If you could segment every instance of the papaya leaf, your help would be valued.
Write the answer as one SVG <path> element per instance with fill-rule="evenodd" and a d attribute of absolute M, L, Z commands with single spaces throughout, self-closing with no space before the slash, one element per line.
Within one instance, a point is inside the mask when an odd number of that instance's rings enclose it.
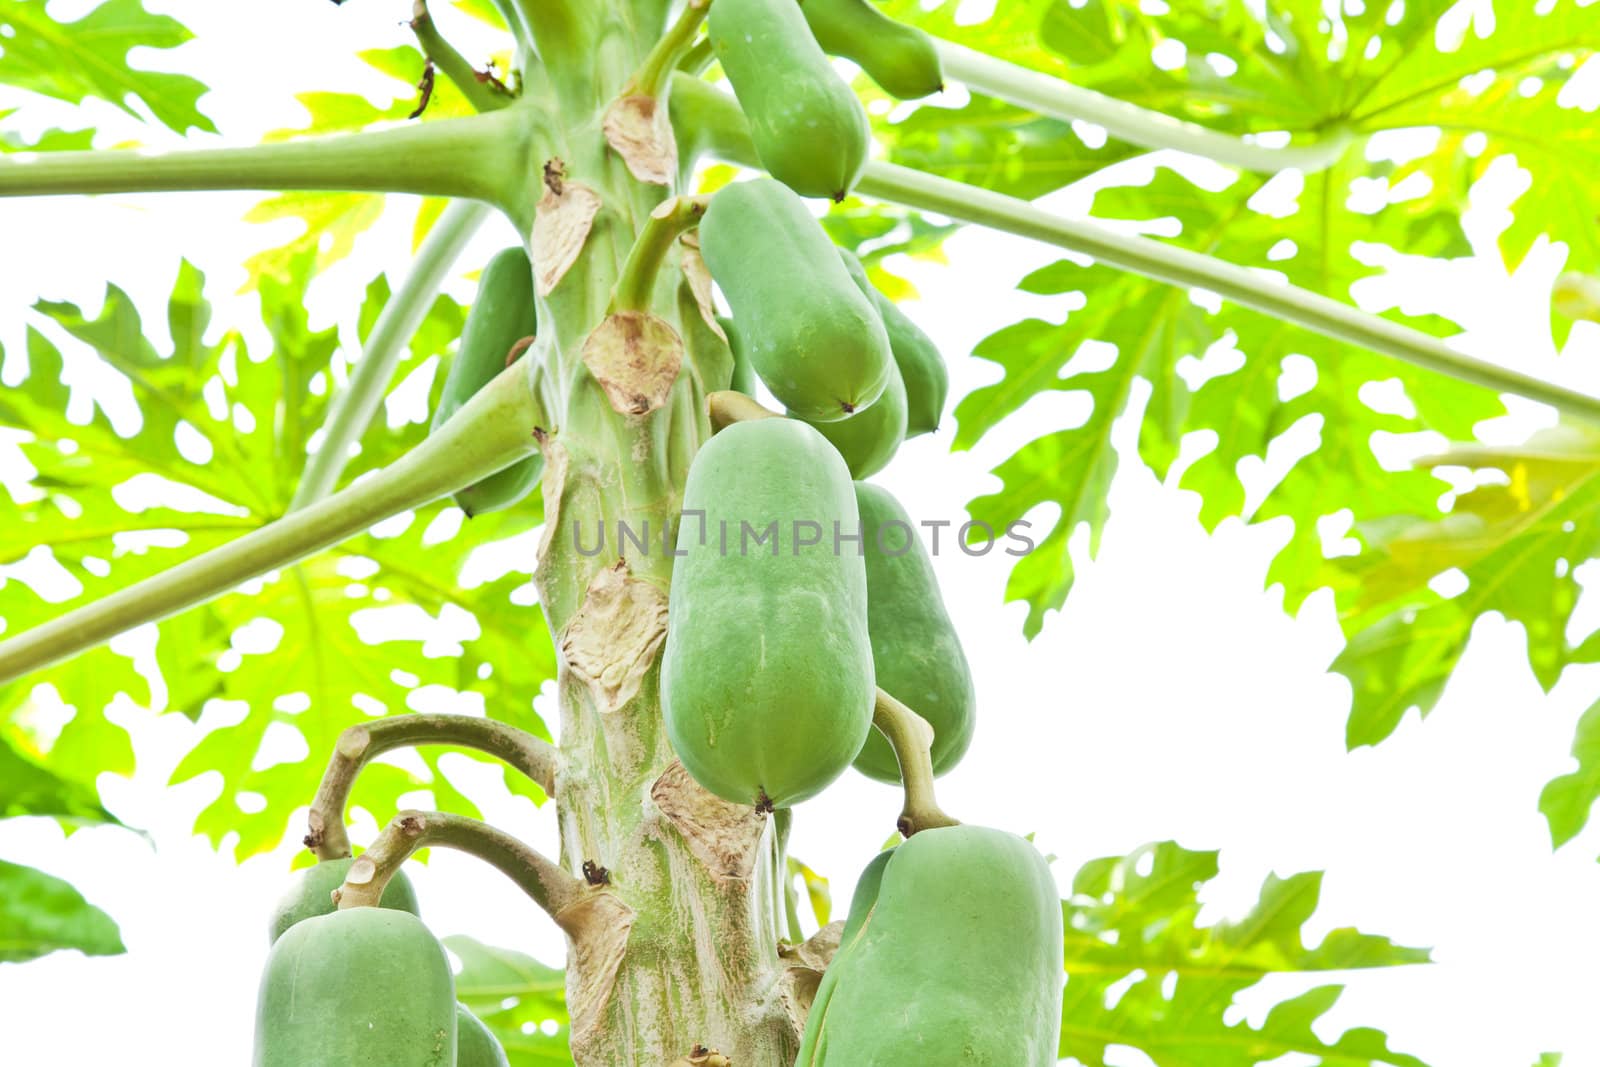
<path fill-rule="evenodd" d="M 28 815 L 51 816 L 73 824 L 103 823 L 120 825 L 119 821 L 101 806 L 92 785 L 63 778 L 20 751 L 0 733 L 0 818 Z"/>
<path fill-rule="evenodd" d="M 157 121 L 181 135 L 191 129 L 217 133 L 213 122 L 198 109 L 198 99 L 209 90 L 204 84 L 187 75 L 139 69 L 130 64 L 129 54 L 135 47 L 168 50 L 188 42 L 193 35 L 176 19 L 147 12 L 142 0 L 104 0 L 76 22 L 62 23 L 47 15 L 45 0 L 0 0 L 0 82 L 76 105 L 92 98 L 106 101 L 139 119 L 145 117 L 132 103 L 138 100 Z"/>
<path fill-rule="evenodd" d="M 59 950 L 73 949 L 92 956 L 118 955 L 126 951 L 115 923 L 106 913 L 88 903 L 69 883 L 34 869 L 0 860 L 0 963 L 26 962 Z"/>
<path fill-rule="evenodd" d="M 310 800 L 336 735 L 353 723 L 473 691 L 488 714 L 544 734 L 531 700 L 555 673 L 553 652 L 529 603 L 529 572 L 515 569 L 462 584 L 468 558 L 481 546 L 530 533 L 539 521 L 539 503 L 465 522 L 447 502 L 390 521 L 325 553 L 158 625 L 154 652 L 159 681 L 136 670 L 130 656 L 103 646 L 0 690 L 0 719 L 66 779 L 88 783 L 98 771 L 130 772 L 133 758 L 126 735 L 102 714 L 117 699 L 184 713 L 208 729 L 174 771 L 177 780 L 220 772 L 223 791 L 199 816 L 197 828 L 218 843 L 232 833 L 240 857 L 271 848 L 283 836 L 290 812 Z M 312 433 L 323 421 L 333 378 L 343 376 L 335 330 L 310 331 L 303 296 L 312 257 L 302 256 L 292 285 L 264 280 L 261 317 L 275 345 L 270 358 L 251 350 L 238 330 L 212 330 L 198 270 L 183 266 L 167 310 L 172 350 L 156 350 L 133 303 L 113 286 L 96 318 L 67 303 L 36 306 L 52 334 L 65 334 L 126 380 L 142 416 L 131 432 L 97 407 L 78 423 L 67 418 L 74 397 L 62 352 L 40 328 L 31 331 L 27 378 L 0 396 L 0 420 L 31 435 L 20 447 L 37 473 L 16 502 L 16 520 L 0 524 L 0 562 L 27 561 L 10 572 L 0 605 L 7 633 L 20 631 L 89 598 L 104 595 L 281 516 L 294 490 Z M 387 819 L 401 793 L 428 785 L 438 805 L 475 811 L 437 770 L 438 750 L 428 749 L 425 779 L 383 764 L 364 774 L 354 802 Z M 402 360 L 396 377 L 411 390 L 460 333 L 464 310 L 441 296 Z M 425 423 L 378 418 L 362 440 L 350 478 L 386 465 L 422 439 Z M 75 713 L 49 745 L 26 730 L 43 684 Z M 382 279 L 371 285 L 358 325 L 365 336 L 390 294 Z M 512 778 L 510 788 L 542 801 L 538 787 Z"/>
<path fill-rule="evenodd" d="M 1595 801 L 1600 798 L 1600 701 L 1586 711 L 1580 720 L 1571 754 L 1580 763 L 1577 771 L 1556 778 L 1546 785 L 1540 796 L 1539 807 L 1549 822 L 1553 845 L 1559 846 L 1575 837 L 1586 825 Z"/>
<path fill-rule="evenodd" d="M 462 968 L 456 977 L 456 998 L 489 1027 L 502 1044 L 512 1067 L 568 1067 L 573 1062 L 568 1047 L 568 1024 L 564 971 L 546 966 L 530 956 L 510 950 L 488 946 L 464 936 L 448 936 L 443 942 L 448 950 L 461 961 Z"/>
<path fill-rule="evenodd" d="M 1064 903 L 1066 985 L 1060 1053 L 1092 1067 L 1104 1067 L 1109 1047 L 1123 1044 L 1143 1051 L 1158 1067 L 1245 1067 L 1293 1052 L 1317 1058 L 1315 1062 L 1423 1067 L 1419 1059 L 1390 1049 L 1383 1033 L 1354 1027 L 1330 1042 L 1313 1033 L 1313 1025 L 1333 1007 L 1343 987 L 1324 985 L 1275 1004 L 1260 1027 L 1224 1019 L 1236 996 L 1269 975 L 1384 967 L 1428 962 L 1430 953 L 1349 928 L 1334 929 L 1316 946 L 1305 945 L 1300 929 L 1316 913 L 1321 887 L 1321 873 L 1309 872 L 1286 878 L 1269 876 L 1253 909 L 1241 919 L 1199 925 L 1199 891 L 1218 874 L 1218 854 L 1164 842 L 1143 847 L 1126 856 L 1092 860 L 1075 875 L 1071 896 Z"/>
<path fill-rule="evenodd" d="M 245 263 L 248 275 L 244 290 L 256 289 L 267 276 L 282 282 L 292 281 L 294 264 L 301 255 L 314 255 L 319 272 L 350 255 L 357 238 L 375 224 L 384 211 L 384 197 L 376 194 L 293 191 L 272 195 L 258 202 L 244 217 L 251 223 L 270 223 L 294 218 L 304 222 L 303 230 L 284 244 L 253 254 Z M 308 122 L 299 128 L 270 131 L 263 140 L 279 141 L 297 137 L 355 131 L 380 122 L 406 120 L 419 104 L 419 93 L 415 87 L 422 76 L 426 60 L 416 47 L 404 46 L 360 52 L 362 62 L 393 80 L 387 88 L 395 95 L 388 105 L 379 107 L 362 94 L 318 91 L 296 94 L 308 115 Z M 471 114 L 469 103 L 447 78 L 436 78 L 425 116 L 430 119 Z M 426 226 L 420 226 L 419 240 L 426 235 Z"/>

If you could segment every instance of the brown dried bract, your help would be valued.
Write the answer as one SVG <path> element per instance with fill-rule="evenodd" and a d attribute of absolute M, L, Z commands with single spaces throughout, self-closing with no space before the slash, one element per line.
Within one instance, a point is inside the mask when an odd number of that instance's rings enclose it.
<path fill-rule="evenodd" d="M 603 122 L 603 131 L 609 145 L 622 158 L 630 173 L 641 182 L 669 186 L 675 181 L 677 166 L 677 148 L 667 109 L 658 99 L 645 95 L 627 95 L 618 98 L 608 107 Z"/>
<path fill-rule="evenodd" d="M 556 158 L 545 165 L 544 180 L 546 190 L 537 207 L 531 240 L 531 253 L 535 268 L 535 280 L 538 293 L 543 297 L 553 291 L 581 253 L 602 203 L 598 193 L 583 184 L 566 180 L 564 163 Z"/>
<path fill-rule="evenodd" d="M 713 279 L 699 251 L 698 235 L 692 231 L 679 238 L 683 248 L 681 259 L 681 269 L 693 295 L 698 309 L 706 325 L 725 342 L 729 339 L 717 319 L 712 290 Z"/>
<path fill-rule="evenodd" d="M 583 362 L 602 387 L 612 408 L 620 414 L 643 415 L 664 406 L 682 365 L 684 350 L 681 338 L 668 322 L 645 311 L 621 311 L 609 315 L 586 339 L 582 354 Z"/>
<path fill-rule="evenodd" d="M 625 560 L 621 560 L 597 574 L 589 585 L 580 608 L 561 635 L 560 648 L 573 673 L 589 687 L 602 713 L 616 712 L 637 694 L 642 680 L 652 664 L 666 633 L 667 597 L 655 584 L 632 577 Z"/>

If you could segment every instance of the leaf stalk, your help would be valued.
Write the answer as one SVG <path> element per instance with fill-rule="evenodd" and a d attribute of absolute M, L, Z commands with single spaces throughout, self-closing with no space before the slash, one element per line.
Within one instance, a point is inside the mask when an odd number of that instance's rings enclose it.
<path fill-rule="evenodd" d="M 1146 148 L 1177 150 L 1250 171 L 1271 172 L 1292 168 L 1308 173 L 1326 169 L 1338 161 L 1355 138 L 1349 128 L 1337 127 L 1313 142 L 1281 147 L 1268 147 L 1086 89 L 1050 75 L 1027 69 L 943 39 L 935 41 L 946 75 L 980 93 L 1065 121 L 1081 120 L 1102 126 L 1111 137 Z"/>
<path fill-rule="evenodd" d="M 344 388 L 336 395 L 325 423 L 321 445 L 308 459 L 288 510 L 295 511 L 326 497 L 334 488 L 352 456 L 352 448 L 366 432 L 393 380 L 394 372 L 408 344 L 427 315 L 444 278 L 488 216 L 490 208 L 478 202 L 459 200 L 449 203 L 420 247 L 407 276 L 385 305 Z"/>
<path fill-rule="evenodd" d="M 533 359 L 516 362 L 473 397 L 457 416 L 396 462 L 338 493 L 153 576 L 0 642 L 0 685 L 100 644 L 133 627 L 160 620 L 218 597 L 245 582 L 305 558 L 361 532 L 384 519 L 438 499 L 503 469 L 537 448 L 536 434 L 546 417 L 529 377 Z"/>
<path fill-rule="evenodd" d="M 307 846 L 321 861 L 351 856 L 352 852 L 344 820 L 349 796 L 361 771 L 376 757 L 398 748 L 437 744 L 452 745 L 481 751 L 502 760 L 539 785 L 547 796 L 554 796 L 559 753 L 551 743 L 513 726 L 488 718 L 442 714 L 406 714 L 370 723 L 356 724 L 344 730 L 338 738 L 308 815 Z"/>

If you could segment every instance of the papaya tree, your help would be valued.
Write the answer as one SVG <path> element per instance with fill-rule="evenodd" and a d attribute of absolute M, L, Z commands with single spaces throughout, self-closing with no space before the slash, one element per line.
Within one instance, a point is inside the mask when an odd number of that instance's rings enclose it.
<path fill-rule="evenodd" d="M 1198 901 L 1218 856 L 1164 841 L 1061 872 L 1027 839 L 1029 811 L 1002 828 L 974 825 L 936 795 L 983 725 L 985 703 L 928 555 L 924 524 L 874 478 L 922 434 L 972 449 L 1044 393 L 1082 394 L 1091 414 L 1021 445 L 946 544 L 1015 544 L 1006 597 L 1024 602 L 1029 636 L 1069 601 L 1078 532 L 1097 549 L 1119 460 L 1112 423 L 1136 415 L 1135 459 L 1200 497 L 1203 522 L 1293 520 L 1271 574 L 1290 610 L 1329 589 L 1347 644 L 1332 668 L 1350 681 L 1349 745 L 1374 745 L 1435 704 L 1484 614 L 1520 622 L 1540 685 L 1600 658 L 1600 634 L 1573 633 L 1580 563 L 1596 556 L 1600 399 L 1513 352 L 1467 353 L 1443 317 L 1362 311 L 1352 290 L 1383 275 L 1369 251 L 1459 257 L 1474 183 L 1511 160 L 1532 178 L 1499 242 L 1509 264 L 1559 240 L 1567 255 L 1550 307 L 1555 342 L 1600 314 L 1600 151 L 1592 113 L 1600 8 L 1574 0 L 1366 4 L 1017 0 L 975 13 L 956 0 L 441 0 L 301 0 L 247 16 L 405 29 L 409 43 L 361 54 L 400 88 L 391 106 L 336 92 L 304 95 L 311 128 L 217 147 L 200 80 L 182 72 L 186 27 L 136 0 L 106 0 L 67 20 L 38 0 L 0 0 L 0 82 L 20 103 L 0 113 L 0 226 L 35 198 L 261 192 L 252 220 L 300 219 L 303 233 L 243 264 L 260 320 L 215 322 L 200 270 L 184 264 L 165 308 L 170 344 L 115 284 L 98 310 L 40 300 L 9 356 L 0 413 L 26 464 L 0 505 L 0 815 L 114 824 L 95 779 L 133 761 L 116 700 L 198 717 L 210 701 L 240 701 L 243 719 L 198 740 L 172 779 L 217 772 L 226 784 L 196 828 L 244 856 L 274 848 L 291 820 L 307 851 L 274 915 L 254 1038 L 257 1064 L 889 1065 L 1103 1063 L 1129 1045 L 1161 1065 L 1249 1064 L 1296 1052 L 1326 1063 L 1420 1065 L 1376 1030 L 1317 1031 L 1339 988 L 1317 985 L 1251 1022 L 1227 1013 L 1264 977 L 1422 963 L 1429 953 L 1348 928 L 1306 945 L 1317 876 L 1273 877 L 1244 920 L 1201 923 Z M 1061 253 L 1019 286 L 1069 308 L 1064 319 L 998 323 L 974 351 L 999 377 L 949 396 L 954 352 L 899 306 L 898 256 L 933 258 L 967 226 L 1010 234 Z M 418 850 L 464 850 L 527 893 L 565 938 L 563 973 L 505 947 L 433 937 L 403 870 Z M 805 802 L 855 772 L 901 788 L 902 806 L 877 813 L 887 847 L 863 862 L 846 918 L 830 922 L 819 876 L 789 850 Z M 0 961 L 123 950 L 114 923 L 60 878 L 0 858 Z M 505 765 L 514 791 L 556 808 L 556 847 L 506 834 L 436 773 L 433 811 L 401 807 L 419 781 L 383 758 L 413 748 L 432 772 L 446 750 Z M 398 286 L 372 279 L 351 337 L 313 328 L 306 304 L 386 208 L 417 199 L 414 252 Z M 1557 846 L 1577 836 L 1600 789 L 1599 711 L 1588 712 L 1573 748 L 1579 768 L 1550 782 L 1539 802 Z M 455 655 L 411 655 L 363 638 L 362 611 L 381 603 L 474 621 Z M 86 346 L 137 402 L 136 430 L 74 404 L 65 343 Z M 29 118 L 42 101 L 122 109 L 146 144 L 108 144 Z M 1270 487 L 1247 493 L 1244 471 L 1313 423 L 1318 437 Z M 523 564 L 476 585 L 462 579 L 479 548 L 521 545 Z M 406 710 L 427 686 L 481 697 L 485 715 Z M 258 765 L 273 726 L 292 725 L 311 755 Z M 421 382 L 429 417 L 396 425 L 378 412 Z M 1184 367 L 1225 339 L 1243 359 L 1197 381 Z M 1373 443 L 1398 434 L 1438 443 L 1396 468 Z M 1516 442 L 1481 428 L 1515 408 L 1545 421 Z M 516 240 L 478 263 L 463 257 L 492 219 Z M 240 654 L 238 635 L 265 618 L 280 633 L 268 654 Z M 384 825 L 355 849 L 348 811 L 357 801 Z M 1094 190 L 1091 217 L 1052 207 L 1068 187 Z M 170 495 L 129 507 L 126 485 L 148 474 Z M 489 63 L 451 42 L 487 31 L 500 43 Z M 478 272 L 468 307 L 440 291 L 465 270 Z M 1324 521 L 1342 515 L 1352 549 L 1327 547 Z M 38 725 L 50 702 L 77 710 L 54 732 Z M 146 70 L 133 48 L 154 49 L 179 72 Z M 1077 360 L 1091 341 L 1116 349 L 1108 365 Z M 69 594 L 48 593 L 38 567 L 66 576 Z"/>

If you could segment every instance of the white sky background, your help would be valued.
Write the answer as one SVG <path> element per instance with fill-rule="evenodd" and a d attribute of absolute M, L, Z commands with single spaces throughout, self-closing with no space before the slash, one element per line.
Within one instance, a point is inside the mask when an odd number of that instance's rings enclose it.
<path fill-rule="evenodd" d="M 1379 749 L 1343 751 L 1348 684 L 1325 671 L 1341 644 L 1329 597 L 1318 594 L 1291 620 L 1263 576 L 1286 530 L 1228 522 L 1211 538 L 1196 523 L 1197 500 L 1161 486 L 1131 456 L 1133 423 L 1124 419 L 1118 437 L 1124 461 L 1099 559 L 1084 559 L 1070 603 L 1031 645 L 1020 639 L 1023 606 L 1002 604 L 1007 558 L 943 554 L 935 563 L 976 673 L 982 714 L 972 751 L 942 783 L 941 801 L 965 820 L 1037 834 L 1064 886 L 1083 861 L 1161 839 L 1222 851 L 1222 875 L 1208 888 L 1206 921 L 1245 911 L 1269 871 L 1327 870 L 1322 903 L 1307 939 L 1349 924 L 1435 950 L 1436 966 L 1266 982 L 1241 1008 L 1257 1024 L 1276 999 L 1325 980 L 1350 986 L 1318 1032 L 1370 1024 L 1436 1067 L 1528 1067 L 1542 1051 L 1565 1051 L 1567 1067 L 1600 1064 L 1600 1030 L 1593 1023 L 1600 936 L 1600 828 L 1553 854 L 1536 802 L 1544 782 L 1567 770 L 1575 720 L 1600 690 L 1600 671 L 1575 669 L 1546 697 L 1526 667 L 1520 630 L 1493 617 L 1480 623 L 1463 666 L 1426 723 L 1411 715 Z M 189 834 L 194 814 L 216 794 L 215 775 L 169 790 L 163 783 L 182 752 L 213 724 L 119 708 L 112 715 L 133 725 L 140 770 L 132 781 L 102 777 L 104 799 L 128 823 L 149 829 L 155 848 L 122 830 L 86 830 L 68 839 L 47 819 L 0 821 L 0 855 L 66 877 L 120 922 L 129 955 L 92 961 L 71 952 L 0 970 L 7 1067 L 154 1061 L 181 1066 L 247 1062 L 267 910 L 281 888 L 295 843 L 238 866 Z M 27 305 L 41 296 L 97 307 L 107 278 L 130 290 L 157 330 L 180 254 L 208 271 L 207 295 L 229 321 L 246 254 L 285 239 L 286 229 L 238 222 L 254 194 L 0 202 L 0 342 L 16 352 Z M 405 42 L 401 5 L 359 0 L 340 10 L 322 0 L 263 6 L 170 0 L 149 5 L 181 17 L 199 36 L 177 63 L 218 88 L 203 104 L 236 143 L 299 121 L 290 94 L 312 88 L 363 91 L 382 83 L 349 57 L 353 50 Z M 1600 329 L 1580 330 L 1559 364 L 1548 347 L 1547 293 L 1562 251 L 1545 247 L 1509 280 L 1494 256 L 1453 264 L 1406 264 L 1401 277 L 1360 295 L 1451 314 L 1470 326 L 1466 348 L 1581 387 L 1599 388 Z M 987 333 L 1026 314 L 1060 320 L 1064 303 L 1015 293 L 1015 280 L 1058 254 L 1018 239 L 967 231 L 948 243 L 951 266 L 897 262 L 924 297 L 907 308 L 951 357 L 955 399 L 999 372 L 965 355 Z M 947 454 L 951 429 L 909 443 L 880 480 L 919 517 L 961 520 L 961 504 L 994 486 L 987 471 L 1021 442 L 1084 417 L 1081 395 L 1040 397 L 974 453 Z M 503 880 L 460 857 L 441 855 L 414 875 L 430 925 L 560 960 L 560 940 L 540 913 Z M 830 878 L 841 910 L 858 871 L 893 825 L 897 794 L 852 772 L 797 813 L 793 852 Z M 402 207 L 318 284 L 312 326 L 352 325 L 356 284 L 384 265 L 396 283 L 407 259 L 410 211 Z M 553 852 L 553 814 L 508 795 L 496 771 L 464 759 L 452 765 L 494 821 Z M 1469 228 L 1487 253 L 1519 179 L 1509 168 L 1477 198 Z M 444 11 L 439 18 L 471 58 L 498 42 Z M 84 359 L 79 383 L 115 401 L 116 382 Z M 492 229 L 462 261 L 468 271 L 511 235 Z M 109 143 L 140 132 L 97 107 Z M 1049 202 L 1060 211 L 1082 211 L 1088 197 L 1069 191 Z M 65 19 L 93 4 L 80 0 L 50 9 Z M 1128 1067 L 1148 1061 L 1125 1048 L 1112 1061 Z M 74 126 L 69 109 L 39 113 Z M 1586 604 L 1580 630 L 1597 621 Z"/>

